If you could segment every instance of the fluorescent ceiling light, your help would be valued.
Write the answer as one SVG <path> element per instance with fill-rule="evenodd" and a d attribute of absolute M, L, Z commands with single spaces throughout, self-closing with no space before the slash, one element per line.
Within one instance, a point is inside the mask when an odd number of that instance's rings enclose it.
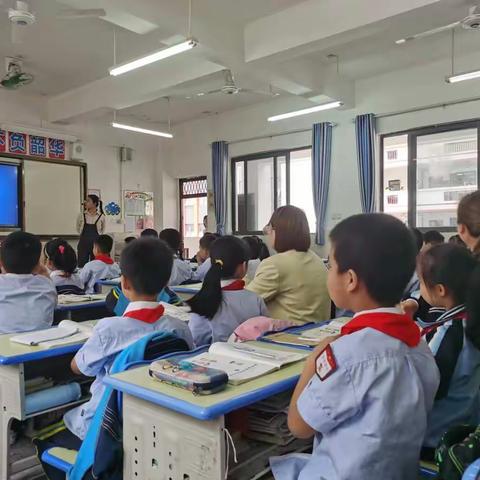
<path fill-rule="evenodd" d="M 268 121 L 272 122 L 289 118 L 308 114 L 320 111 L 337 108 L 343 105 L 343 103 L 339 101 L 331 102 L 300 110 L 290 112 L 273 116 L 268 118 Z"/>
<path fill-rule="evenodd" d="M 111 125 L 112 127 L 126 130 L 151 135 L 168 138 L 173 138 L 173 135 L 169 133 L 153 130 L 146 129 L 129 125 L 119 123 L 115 122 L 112 122 Z"/>
<path fill-rule="evenodd" d="M 189 50 L 196 46 L 198 42 L 191 38 L 179 44 L 160 50 L 137 59 L 117 66 L 111 67 L 109 70 L 110 75 L 117 76 L 153 63 Z"/>
<path fill-rule="evenodd" d="M 457 74 L 446 77 L 446 82 L 449 83 L 455 83 L 459 82 L 473 79 L 480 78 L 480 70 L 476 70 L 474 71 Z"/>

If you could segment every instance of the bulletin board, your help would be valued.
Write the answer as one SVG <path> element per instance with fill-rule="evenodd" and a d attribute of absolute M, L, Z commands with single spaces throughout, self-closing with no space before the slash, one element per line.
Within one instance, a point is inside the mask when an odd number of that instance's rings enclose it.
<path fill-rule="evenodd" d="M 125 232 L 140 232 L 147 228 L 154 228 L 154 197 L 153 192 L 148 192 L 125 190 L 123 197 L 123 208 L 125 223 Z"/>

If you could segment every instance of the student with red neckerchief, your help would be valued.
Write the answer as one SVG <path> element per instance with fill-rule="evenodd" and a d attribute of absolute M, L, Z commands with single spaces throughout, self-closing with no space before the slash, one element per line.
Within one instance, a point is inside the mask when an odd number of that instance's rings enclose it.
<path fill-rule="evenodd" d="M 227 340 L 237 327 L 250 318 L 269 315 L 264 301 L 256 294 L 244 289 L 245 285 L 243 279 L 246 275 L 247 263 L 250 257 L 247 243 L 235 236 L 225 236 L 215 240 L 210 249 L 210 256 L 212 265 L 205 277 L 201 290 L 187 302 L 191 308 L 192 314 L 189 322 L 189 326 L 194 339 L 195 345 L 199 346 Z"/>
<path fill-rule="evenodd" d="M 402 480 L 417 478 L 421 446 L 426 430 L 428 413 L 432 407 L 439 382 L 439 374 L 432 353 L 420 336 L 420 331 L 411 318 L 396 308 L 414 271 L 416 251 L 413 238 L 405 225 L 395 217 L 382 214 L 367 214 L 350 217 L 338 224 L 331 233 L 330 269 L 328 275 L 328 288 L 330 296 L 338 307 L 356 312 L 352 320 L 343 327 L 339 338 L 332 338 L 321 343 L 307 360 L 304 370 L 292 396 L 288 416 L 288 424 L 291 431 L 298 438 L 315 438 L 312 454 L 294 454 L 272 458 L 270 463 L 276 480 L 371 480 L 375 479 Z"/>

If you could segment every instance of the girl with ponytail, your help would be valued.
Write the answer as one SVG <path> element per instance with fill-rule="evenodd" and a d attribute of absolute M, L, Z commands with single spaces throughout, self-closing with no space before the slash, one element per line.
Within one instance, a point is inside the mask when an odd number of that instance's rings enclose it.
<path fill-rule="evenodd" d="M 244 241 L 232 236 L 225 236 L 217 239 L 210 247 L 211 267 L 206 275 L 201 289 L 194 297 L 187 301 L 192 312 L 189 324 L 195 344 L 199 346 L 227 340 L 238 325 L 251 318 L 259 316 L 268 316 L 267 309 L 263 300 L 254 293 L 244 289 L 245 283 L 243 279 L 246 273 L 247 263 L 250 257 L 248 247 Z"/>
<path fill-rule="evenodd" d="M 434 324 L 428 326 L 423 333 L 433 353 L 440 372 L 441 380 L 433 408 L 430 414 L 426 437 L 424 443 L 426 448 L 424 457 L 428 458 L 444 434 L 450 427 L 461 424 L 477 424 L 477 418 L 480 406 L 477 400 L 480 389 L 480 306 L 479 298 L 480 286 L 480 266 L 471 253 L 463 247 L 453 244 L 442 244 L 431 248 L 420 255 L 418 261 L 418 271 L 421 293 L 427 302 L 435 307 L 440 307 L 446 310 Z"/>
<path fill-rule="evenodd" d="M 48 242 L 44 248 L 44 254 L 46 261 L 46 265 L 50 272 L 50 277 L 56 287 L 58 293 L 63 293 L 84 294 L 84 286 L 77 271 L 77 257 L 75 252 L 68 242 L 62 239 L 56 239 Z"/>

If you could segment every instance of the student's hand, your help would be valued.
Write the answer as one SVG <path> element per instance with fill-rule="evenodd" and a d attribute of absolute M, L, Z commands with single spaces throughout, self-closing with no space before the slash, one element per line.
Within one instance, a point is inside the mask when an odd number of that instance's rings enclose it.
<path fill-rule="evenodd" d="M 39 275 L 44 276 L 48 278 L 50 277 L 47 269 L 44 264 L 39 263 L 32 272 L 33 275 Z"/>
<path fill-rule="evenodd" d="M 404 314 L 408 315 L 413 318 L 415 315 L 419 307 L 417 301 L 413 299 L 408 299 L 402 302 L 401 302 L 400 306 Z"/>

